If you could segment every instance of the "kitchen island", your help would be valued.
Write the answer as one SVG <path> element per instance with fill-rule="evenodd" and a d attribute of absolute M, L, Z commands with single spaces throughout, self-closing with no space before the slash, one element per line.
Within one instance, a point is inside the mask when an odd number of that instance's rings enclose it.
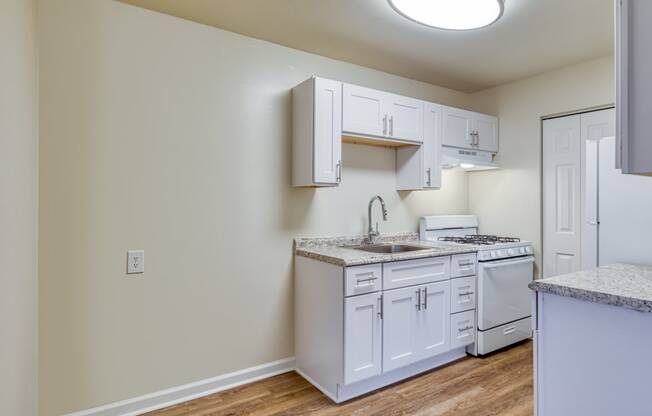
<path fill-rule="evenodd" d="M 534 292 L 535 414 L 540 416 L 652 415 L 649 377 L 652 372 L 652 283 L 652 266 L 615 264 L 534 281 L 529 285 Z"/>

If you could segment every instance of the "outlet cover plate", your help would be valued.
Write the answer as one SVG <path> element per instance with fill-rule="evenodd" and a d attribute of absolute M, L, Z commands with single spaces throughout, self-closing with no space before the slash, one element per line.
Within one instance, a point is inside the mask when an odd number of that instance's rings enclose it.
<path fill-rule="evenodd" d="M 127 274 L 131 274 L 144 273 L 144 250 L 127 250 Z"/>

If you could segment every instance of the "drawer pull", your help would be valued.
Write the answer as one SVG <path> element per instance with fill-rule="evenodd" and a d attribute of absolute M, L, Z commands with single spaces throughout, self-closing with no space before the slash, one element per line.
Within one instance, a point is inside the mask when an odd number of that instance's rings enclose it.
<path fill-rule="evenodd" d="M 515 332 L 516 327 L 514 326 L 510 326 L 512 327 L 505 328 L 503 332 L 504 335 L 508 335 L 514 332 Z"/>
<path fill-rule="evenodd" d="M 461 292 L 457 295 L 462 296 L 469 296 L 474 294 L 474 292 L 470 291 L 468 292 Z"/>
<path fill-rule="evenodd" d="M 459 263 L 459 266 L 463 267 L 468 266 L 472 266 L 476 263 L 470 262 L 466 262 L 468 263 Z"/>
<path fill-rule="evenodd" d="M 357 279 L 357 282 L 358 284 L 366 282 L 371 282 L 377 280 L 377 277 L 370 277 L 372 278 L 361 279 Z"/>
<path fill-rule="evenodd" d="M 473 326 L 465 326 L 467 327 L 459 328 L 458 327 L 458 332 L 465 332 L 474 328 Z"/>

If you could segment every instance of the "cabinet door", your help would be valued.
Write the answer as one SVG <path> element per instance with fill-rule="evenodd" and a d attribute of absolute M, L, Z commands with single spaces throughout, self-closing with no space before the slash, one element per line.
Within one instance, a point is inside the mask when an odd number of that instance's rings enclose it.
<path fill-rule="evenodd" d="M 314 161 L 313 170 L 314 182 L 318 184 L 338 184 L 341 179 L 341 167 L 342 103 L 342 83 L 320 78 L 316 78 L 314 88 L 314 142 L 313 155 Z"/>
<path fill-rule="evenodd" d="M 442 106 L 437 104 L 426 103 L 424 107 L 424 121 L 422 153 L 423 161 L 423 169 L 424 181 L 423 179 L 424 188 L 435 188 L 437 189 L 441 187 L 441 158 L 442 154 L 441 150 L 442 142 L 441 136 L 442 130 Z"/>
<path fill-rule="evenodd" d="M 446 281 L 421 286 L 421 310 L 417 313 L 418 329 L 417 345 L 418 355 L 418 359 L 424 359 L 449 351 L 450 347 L 450 281 Z"/>
<path fill-rule="evenodd" d="M 344 84 L 343 89 L 343 130 L 349 133 L 374 136 L 387 136 L 388 122 L 386 110 L 386 99 L 387 93 L 380 91 L 348 84 Z"/>
<path fill-rule="evenodd" d="M 404 140 L 409 140 L 415 142 L 423 142 L 423 102 L 416 99 L 390 94 L 386 94 L 385 99 L 387 111 L 389 117 L 388 124 L 388 137 Z"/>
<path fill-rule="evenodd" d="M 416 315 L 421 307 L 418 298 L 420 294 L 420 287 L 411 287 L 383 292 L 383 373 L 416 362 L 418 353 L 416 348 L 417 326 Z"/>
<path fill-rule="evenodd" d="M 344 383 L 349 384 L 381 373 L 381 359 L 382 321 L 380 315 L 380 310 L 382 299 L 380 294 L 363 295 L 347 298 L 345 302 L 345 310 L 344 361 Z"/>
<path fill-rule="evenodd" d="M 498 152 L 498 119 L 493 116 L 477 113 L 474 114 L 473 129 L 477 134 L 475 149 L 493 152 Z"/>
<path fill-rule="evenodd" d="M 444 145 L 462 148 L 473 148 L 472 144 L 474 139 L 472 132 L 472 113 L 468 111 L 451 107 L 443 106 L 443 118 L 442 122 L 443 126 L 442 133 L 442 141 Z"/>

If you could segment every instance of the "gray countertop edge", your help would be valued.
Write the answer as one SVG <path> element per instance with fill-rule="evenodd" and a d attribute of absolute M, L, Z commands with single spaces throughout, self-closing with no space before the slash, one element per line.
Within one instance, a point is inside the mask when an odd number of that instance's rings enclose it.
<path fill-rule="evenodd" d="M 603 304 L 625 308 L 640 312 L 648 313 L 652 311 L 652 301 L 625 296 L 595 291 L 587 289 L 577 288 L 559 284 L 546 282 L 545 280 L 534 280 L 527 286 L 534 291 L 572 298 L 584 301 Z"/>

